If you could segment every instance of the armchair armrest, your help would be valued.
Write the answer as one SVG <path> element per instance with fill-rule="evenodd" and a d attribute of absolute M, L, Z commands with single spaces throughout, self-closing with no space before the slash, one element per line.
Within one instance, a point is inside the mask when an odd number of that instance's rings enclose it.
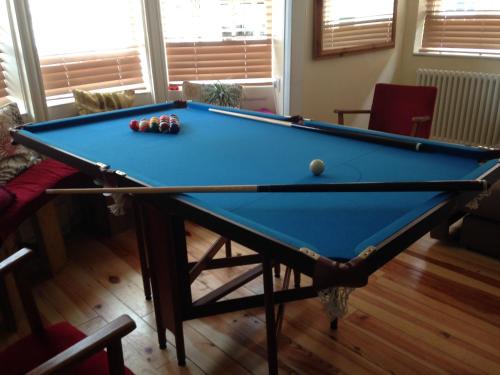
<path fill-rule="evenodd" d="M 422 123 L 427 122 L 431 120 L 431 116 L 415 116 L 414 118 L 413 116 L 411 121 L 415 123 Z"/>
<path fill-rule="evenodd" d="M 334 112 L 335 113 L 338 115 L 338 123 L 342 125 L 344 124 L 344 114 L 371 114 L 371 110 L 349 110 L 339 109 L 335 109 Z"/>
<path fill-rule="evenodd" d="M 135 329 L 136 325 L 134 321 L 127 315 L 122 315 L 105 326 L 93 334 L 80 341 L 39 366 L 28 373 L 29 375 L 52 373 L 61 371 L 63 369 L 73 365 L 92 356 L 107 347 L 108 362 L 110 374 L 123 374 L 124 370 L 123 355 L 121 341 L 123 337 Z"/>
<path fill-rule="evenodd" d="M 431 116 L 415 116 L 411 118 L 412 123 L 412 127 L 411 131 L 410 136 L 416 136 L 417 131 L 419 126 L 428 122 L 432 120 Z"/>
<path fill-rule="evenodd" d="M 23 248 L 0 262 L 0 276 L 3 276 L 22 264 L 24 263 L 25 259 L 29 258 L 33 254 L 32 250 L 27 248 Z"/>

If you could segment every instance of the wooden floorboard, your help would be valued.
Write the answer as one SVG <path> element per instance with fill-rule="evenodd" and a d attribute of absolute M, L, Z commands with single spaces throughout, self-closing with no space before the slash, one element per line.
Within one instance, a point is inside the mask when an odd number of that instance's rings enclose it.
<path fill-rule="evenodd" d="M 317 299 L 287 304 L 282 332 L 279 338 L 279 373 L 318 374 L 444 374 L 500 374 L 500 261 L 425 237 L 372 276 L 368 286 L 354 292 L 351 297 L 348 314 L 341 320 L 337 331 L 331 331 L 323 308 Z M 177 367 L 173 336 L 167 332 L 168 349 L 158 349 L 152 303 L 144 299 L 134 231 L 130 230 L 109 238 L 97 239 L 82 235 L 72 238 L 68 244 L 68 260 L 64 268 L 54 277 L 35 287 L 35 296 L 46 324 L 67 320 L 86 333 L 92 333 L 123 313 L 129 314 L 137 323 L 137 329 L 124 339 L 124 355 L 127 366 L 138 374 L 267 374 L 265 321 L 262 309 L 247 310 L 184 322 L 187 358 L 187 367 Z M 231 269 L 203 272 L 192 286 L 193 298 L 198 298 L 245 271 L 249 265 Z M 187 228 L 187 242 L 190 260 L 199 259 L 217 236 L 206 229 L 190 224 Z M 247 296 L 262 292 L 262 278 L 259 277 L 225 298 Z M 4 347 L 28 332 L 27 323 L 21 319 L 18 332 L 14 334 L 0 333 L 0 347 Z M 233 255 L 243 255 L 252 253 L 238 244 L 233 244 Z M 280 287 L 282 279 L 276 279 L 276 288 Z M 310 284 L 310 280 L 304 278 L 303 285 Z"/>

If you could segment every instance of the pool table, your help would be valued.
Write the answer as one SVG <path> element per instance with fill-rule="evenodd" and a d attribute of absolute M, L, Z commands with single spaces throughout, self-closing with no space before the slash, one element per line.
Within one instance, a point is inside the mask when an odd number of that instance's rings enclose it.
<path fill-rule="evenodd" d="M 367 283 L 370 275 L 438 224 L 478 197 L 479 192 L 413 191 L 409 192 L 209 193 L 135 195 L 134 199 L 139 205 L 151 280 L 160 347 L 166 346 L 165 328 L 174 332 L 179 364 L 185 361 L 182 321 L 250 307 L 265 306 L 269 369 L 272 374 L 277 372 L 277 360 L 275 304 L 317 296 L 317 291 L 333 287 L 361 287 Z M 152 105 L 27 125 L 13 130 L 12 135 L 15 141 L 75 167 L 109 184 L 117 186 L 180 186 L 254 184 L 310 184 L 344 182 L 405 182 L 482 179 L 491 184 L 500 178 L 499 150 L 461 146 L 319 122 L 217 107 L 191 102 L 177 102 Z M 254 250 L 257 254 L 238 257 L 214 258 L 213 248 L 198 262 L 188 262 L 184 225 L 184 220 L 190 220 Z M 193 302 L 190 285 L 202 270 L 245 264 L 258 264 L 221 288 Z M 129 128 L 129 120 L 176 113 L 182 127 L 178 134 L 135 132 Z M 282 263 L 295 271 L 312 277 L 313 285 L 273 291 L 272 268 Z M 223 299 L 227 294 L 259 275 L 263 275 L 264 291 L 263 295 L 234 299 Z M 322 159 L 327 167 L 322 175 L 314 176 L 308 169 L 312 159 Z M 294 126 L 270 123 L 269 119 L 287 122 Z M 240 116 L 217 112 L 212 109 L 227 111 Z"/>

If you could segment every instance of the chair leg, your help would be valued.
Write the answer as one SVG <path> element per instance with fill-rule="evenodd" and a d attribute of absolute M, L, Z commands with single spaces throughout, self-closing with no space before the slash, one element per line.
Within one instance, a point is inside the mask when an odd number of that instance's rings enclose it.
<path fill-rule="evenodd" d="M 123 375 L 125 370 L 124 365 L 123 351 L 122 348 L 121 339 L 118 339 L 108 345 L 107 348 L 108 367 L 110 375 Z"/>
<path fill-rule="evenodd" d="M 44 331 L 42 319 L 34 298 L 31 288 L 32 287 L 28 275 L 25 270 L 15 270 L 13 273 L 14 278 L 17 288 L 18 292 L 23 308 L 31 329 L 32 333 L 40 334 Z"/>
<path fill-rule="evenodd" d="M 15 332 L 17 328 L 16 322 L 13 311 L 9 296 L 5 282 L 4 278 L 0 278 L 0 307 L 5 327 L 8 332 Z"/>

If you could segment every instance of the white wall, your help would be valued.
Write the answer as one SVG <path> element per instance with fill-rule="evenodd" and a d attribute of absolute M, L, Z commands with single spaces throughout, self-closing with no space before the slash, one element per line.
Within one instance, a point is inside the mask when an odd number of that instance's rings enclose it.
<path fill-rule="evenodd" d="M 329 122 L 336 122 L 337 118 L 333 113 L 333 108 L 350 109 L 369 109 L 371 104 L 374 86 L 378 82 L 394 82 L 401 59 L 405 14 L 407 0 L 398 0 L 398 19 L 396 31 L 396 48 L 388 49 L 317 60 L 313 60 L 313 1 L 293 0 L 292 57 L 291 80 L 292 91 L 291 110 L 292 114 L 301 114 L 306 117 Z M 368 115 L 346 116 L 346 123 L 362 127 L 367 127 L 368 121 Z"/>

